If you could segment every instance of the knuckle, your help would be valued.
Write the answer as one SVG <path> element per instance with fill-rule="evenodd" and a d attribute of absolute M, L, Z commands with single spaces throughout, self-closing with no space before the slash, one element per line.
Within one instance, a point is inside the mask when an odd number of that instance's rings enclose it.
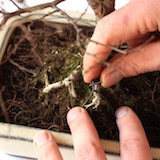
<path fill-rule="evenodd" d="M 81 159 L 84 160 L 88 160 L 95 159 L 95 158 L 99 152 L 100 150 L 100 146 L 99 146 L 93 142 L 89 142 L 91 143 L 86 144 L 81 147 L 79 151 L 78 158 L 81 160 Z"/>
<path fill-rule="evenodd" d="M 128 77 L 138 75 L 139 73 L 143 73 L 143 67 L 138 64 L 136 63 L 138 62 L 135 62 L 130 59 L 128 59 L 127 57 L 120 63 L 119 70 L 120 71 L 122 76 L 124 77 Z"/>
<path fill-rule="evenodd" d="M 129 152 L 136 152 L 143 149 L 145 145 L 145 143 L 144 139 L 140 138 L 131 138 L 133 139 L 124 140 L 126 141 L 122 143 L 121 148 L 123 150 L 126 152 L 128 151 Z"/>
<path fill-rule="evenodd" d="M 130 74 L 134 74 L 133 71 L 134 73 L 134 69 L 132 68 L 134 68 L 129 61 L 129 64 L 128 62 L 124 60 L 125 61 L 121 61 L 119 68 L 119 70 L 123 77 L 128 77 L 132 75 Z"/>

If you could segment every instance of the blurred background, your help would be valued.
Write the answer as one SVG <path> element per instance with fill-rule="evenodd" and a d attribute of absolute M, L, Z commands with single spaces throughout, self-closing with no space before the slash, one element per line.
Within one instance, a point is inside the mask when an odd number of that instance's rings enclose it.
<path fill-rule="evenodd" d="M 61 3 L 61 4 L 58 6 L 62 9 L 75 11 L 82 12 L 88 7 L 87 1 L 85 0 L 66 0 L 66 1 Z M 20 3 L 17 3 L 21 6 L 29 7 L 34 6 L 38 4 L 40 4 L 50 2 L 54 0 L 13 0 Z M 0 6 L 4 6 L 2 7 L 5 8 L 8 12 L 12 12 L 17 10 L 16 6 L 14 6 L 12 2 L 9 0 L 0 0 Z M 129 0 L 116 0 L 116 7 L 114 8 L 118 9 L 129 2 Z M 88 8 L 88 13 L 93 13 L 91 9 L 92 8 Z M 24 3 L 21 3 L 22 2 Z"/>

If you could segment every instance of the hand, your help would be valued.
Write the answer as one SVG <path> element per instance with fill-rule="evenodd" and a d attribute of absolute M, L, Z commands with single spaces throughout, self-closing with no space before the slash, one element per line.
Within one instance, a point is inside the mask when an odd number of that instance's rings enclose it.
<path fill-rule="evenodd" d="M 105 45 L 114 46 L 127 42 L 131 48 L 144 43 L 150 38 L 152 32 L 160 30 L 160 11 L 159 13 L 160 5 L 159 0 L 131 0 L 128 4 L 120 9 L 115 11 L 108 15 L 98 22 L 93 35 L 91 39 L 95 41 L 99 42 Z M 133 76 L 147 72 L 159 70 L 160 68 L 160 41 L 153 41 L 146 44 L 141 48 L 136 50 L 125 55 L 124 56 L 121 52 L 110 60 L 110 67 L 102 67 L 102 63 L 100 64 L 99 62 L 104 62 L 111 53 L 111 49 L 102 46 L 93 42 L 89 42 L 83 62 L 84 66 L 84 81 L 88 83 L 100 76 L 103 87 L 109 87 L 113 85 L 119 81 L 123 78 Z"/>
<path fill-rule="evenodd" d="M 82 108 L 76 107 L 69 111 L 67 118 L 68 123 L 72 134 L 75 152 L 75 156 L 77 160 L 106 160 L 105 154 L 102 148 L 101 143 L 96 130 L 91 119 L 86 111 Z M 134 112 L 130 108 L 126 107 L 121 107 L 116 111 L 117 123 L 120 133 L 120 137 L 121 159 L 124 160 L 151 160 L 152 158 L 149 145 L 144 131 L 142 126 L 138 118 Z M 59 150 L 55 140 L 53 136 L 47 131 L 44 131 L 36 134 L 34 142 L 36 152 L 39 160 L 63 160 Z"/>

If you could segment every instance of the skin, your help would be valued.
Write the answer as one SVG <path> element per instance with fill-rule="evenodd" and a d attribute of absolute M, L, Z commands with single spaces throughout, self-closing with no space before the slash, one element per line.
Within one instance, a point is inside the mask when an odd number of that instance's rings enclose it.
<path fill-rule="evenodd" d="M 105 154 L 102 148 L 97 132 L 93 123 L 90 117 L 85 109 L 79 107 L 75 107 L 68 112 L 67 118 L 68 124 L 70 128 L 72 134 L 75 153 L 75 159 L 78 160 L 106 160 Z M 131 160 L 151 160 L 152 158 L 149 145 L 144 131 L 142 125 L 140 121 L 136 115 L 130 108 L 126 107 L 121 107 L 116 111 L 117 123 L 120 133 L 120 141 L 121 159 L 126 160 L 130 159 Z M 42 131 L 44 132 L 40 132 L 35 136 L 34 143 L 35 150 L 37 154 L 38 160 L 63 160 L 55 140 L 52 134 L 47 131 Z"/>
<path fill-rule="evenodd" d="M 91 40 L 97 41 L 105 45 L 115 46 L 125 42 L 129 44 L 131 48 L 144 43 L 151 36 L 151 32 L 160 31 L 160 14 L 159 10 L 160 6 L 159 0 L 140 0 L 131 0 L 126 6 L 106 16 L 98 22 Z M 88 45 L 84 59 L 84 81 L 88 83 L 92 82 L 96 78 L 100 77 L 103 87 L 109 87 L 126 77 L 134 76 L 142 73 L 159 70 L 160 68 L 160 42 L 159 40 L 153 41 L 145 44 L 138 49 L 128 53 L 127 55 L 118 54 L 110 60 L 110 66 L 103 66 L 100 62 L 104 62 L 111 52 L 111 49 L 102 46 L 91 42 Z M 136 114 L 128 107 L 121 107 L 116 111 L 117 125 L 120 132 L 120 145 L 121 159 L 124 160 L 151 160 L 152 158 L 149 145 L 142 125 Z M 106 159 L 105 155 L 100 142 L 97 132 L 91 119 L 88 114 L 83 108 L 75 107 L 69 111 L 67 118 L 68 124 L 70 128 L 73 139 L 76 160 L 89 160 Z M 44 131 L 39 133 L 35 136 L 34 143 L 36 153 L 39 160 L 61 160 L 62 158 L 55 140 L 53 136 L 48 131 Z"/>
<path fill-rule="evenodd" d="M 146 0 L 131 0 L 127 5 L 113 12 L 99 21 L 96 27 L 93 35 L 91 39 L 95 41 L 99 42 L 105 45 L 116 46 L 122 43 L 127 42 L 130 46 L 130 48 L 134 47 L 143 43 L 151 36 L 150 32 L 154 32 L 160 29 L 160 14 L 159 10 L 160 6 L 159 0 L 148 0 L 146 3 Z M 126 56 L 120 53 L 118 54 L 110 60 L 110 66 L 102 67 L 102 64 L 98 64 L 97 62 L 104 62 L 111 53 L 111 49 L 102 46 L 91 42 L 89 43 L 83 60 L 84 76 L 84 80 L 87 84 L 91 82 L 99 76 L 103 87 L 109 87 L 113 85 L 125 77 L 133 76 L 147 72 L 159 70 L 160 68 L 160 53 L 160 40 L 157 41 L 153 41 L 141 47 L 133 52 L 129 52 Z"/>

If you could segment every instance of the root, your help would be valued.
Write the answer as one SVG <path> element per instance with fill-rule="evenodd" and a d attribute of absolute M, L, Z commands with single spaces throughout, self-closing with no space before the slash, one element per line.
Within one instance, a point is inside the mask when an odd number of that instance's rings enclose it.
<path fill-rule="evenodd" d="M 43 90 L 44 93 L 49 93 L 51 90 L 60 88 L 64 87 L 68 87 L 69 93 L 71 97 L 76 98 L 77 96 L 74 85 L 73 80 L 74 80 L 76 75 L 79 73 L 80 65 L 78 65 L 76 69 L 72 71 L 72 73 L 67 77 L 65 79 L 61 81 L 56 82 L 51 84 L 49 84 L 48 83 L 47 77 L 45 75 L 46 84 L 47 84 L 45 88 Z"/>
<path fill-rule="evenodd" d="M 88 108 L 92 107 L 93 109 L 97 109 L 100 104 L 101 104 L 100 89 L 100 84 L 93 84 L 92 87 L 93 98 L 91 103 L 86 105 L 84 105 L 84 108 L 88 109 Z"/>
<path fill-rule="evenodd" d="M 10 120 L 9 117 L 7 113 L 7 110 L 5 104 L 3 100 L 2 93 L 5 89 L 5 87 L 2 87 L 0 90 L 0 104 L 2 112 L 2 114 L 4 114 L 6 122 L 8 122 L 9 124 Z"/>

